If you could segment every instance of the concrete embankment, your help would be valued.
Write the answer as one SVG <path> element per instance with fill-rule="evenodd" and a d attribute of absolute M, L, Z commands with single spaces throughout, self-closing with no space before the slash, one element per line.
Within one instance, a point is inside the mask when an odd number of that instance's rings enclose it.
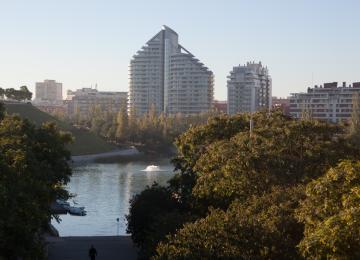
<path fill-rule="evenodd" d="M 72 155 L 71 159 L 73 163 L 89 162 L 93 162 L 100 159 L 103 159 L 115 157 L 127 157 L 139 155 L 142 154 L 134 147 L 129 147 L 131 148 L 123 149 L 118 149 L 113 151 L 102 153 L 85 155 L 73 156 Z"/>
<path fill-rule="evenodd" d="M 94 245 L 98 253 L 97 260 L 106 260 L 137 259 L 137 249 L 133 244 L 129 236 L 106 236 L 104 237 L 53 237 L 47 238 L 48 248 L 48 260 L 76 260 L 89 259 L 88 252 L 91 245 Z"/>

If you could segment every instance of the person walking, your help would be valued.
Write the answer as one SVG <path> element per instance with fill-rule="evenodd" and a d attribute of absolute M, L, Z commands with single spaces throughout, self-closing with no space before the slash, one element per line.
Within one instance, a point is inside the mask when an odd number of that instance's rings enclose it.
<path fill-rule="evenodd" d="M 93 245 L 92 244 L 89 250 L 89 256 L 91 260 L 95 260 L 95 259 L 97 255 L 97 251 Z"/>

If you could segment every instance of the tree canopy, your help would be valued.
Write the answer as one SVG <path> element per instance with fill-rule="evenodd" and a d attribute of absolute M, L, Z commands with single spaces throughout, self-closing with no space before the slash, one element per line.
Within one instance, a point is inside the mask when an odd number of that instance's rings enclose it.
<path fill-rule="evenodd" d="M 192 127 L 177 139 L 176 144 L 178 151 L 177 157 L 173 160 L 177 173 L 169 182 L 168 194 L 177 199 L 178 207 L 189 215 L 185 218 L 175 218 L 178 222 L 172 225 L 177 229 L 157 225 L 157 220 L 149 221 L 138 230 L 133 228 L 129 230 L 134 238 L 141 232 L 157 238 L 157 245 L 154 250 L 154 241 L 144 240 L 139 243 L 141 250 L 157 259 L 275 259 L 301 258 L 304 253 L 300 248 L 303 243 L 305 222 L 298 215 L 299 203 L 303 198 L 306 202 L 305 188 L 343 160 L 355 160 L 359 158 L 359 147 L 351 141 L 344 126 L 322 122 L 311 119 L 296 120 L 284 115 L 278 111 L 274 111 L 270 114 L 261 111 L 253 115 L 255 126 L 250 136 L 249 129 L 249 114 L 230 116 L 223 115 L 209 119 L 208 124 Z M 147 208 L 151 208 L 152 202 L 139 195 L 137 204 L 148 200 Z M 168 210 L 159 210 L 155 215 L 167 217 Z M 133 204 L 129 222 L 137 217 L 137 213 L 132 210 Z M 153 215 L 150 210 L 142 214 Z"/>
<path fill-rule="evenodd" d="M 31 100 L 32 96 L 32 93 L 28 90 L 27 86 L 21 86 L 19 90 L 13 89 L 15 88 L 10 88 L 4 89 L 0 88 L 0 97 L 3 97 L 4 95 L 9 99 L 19 101 Z"/>
<path fill-rule="evenodd" d="M 50 204 L 57 198 L 68 198 L 68 193 L 63 187 L 69 180 L 71 170 L 67 162 L 70 154 L 65 148 L 65 144 L 71 141 L 71 136 L 66 133 L 59 132 L 54 124 L 46 124 L 38 128 L 26 120 L 23 120 L 16 116 L 2 115 L 0 121 L 0 258 L 11 259 L 18 257 L 25 259 L 41 259 L 43 251 L 42 230 L 46 229 L 51 217 Z"/>
<path fill-rule="evenodd" d="M 309 259 L 360 259 L 360 172 L 360 162 L 343 161 L 335 167 L 328 170 L 326 174 L 308 184 L 306 188 L 306 196 L 297 212 L 298 219 L 305 224 L 304 238 L 299 245 L 300 250 L 303 256 Z"/>

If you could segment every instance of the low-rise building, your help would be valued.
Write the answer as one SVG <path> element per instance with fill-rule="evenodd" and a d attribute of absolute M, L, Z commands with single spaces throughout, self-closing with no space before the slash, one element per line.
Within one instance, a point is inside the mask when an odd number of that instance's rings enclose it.
<path fill-rule="evenodd" d="M 218 111 L 226 114 L 227 112 L 227 101 L 224 101 L 214 100 L 214 109 Z"/>
<path fill-rule="evenodd" d="M 340 87 L 336 81 L 331 83 L 326 83 L 323 85 L 318 86 L 316 85 L 312 88 L 308 88 L 307 93 L 292 93 L 290 97 L 290 115 L 296 118 L 300 118 L 305 115 L 317 119 L 326 120 L 330 122 L 335 122 L 346 121 L 350 119 L 352 112 L 353 100 L 354 94 L 360 94 L 360 82 L 356 82 L 351 85 L 347 86 L 345 81 Z"/>
<path fill-rule="evenodd" d="M 289 98 L 273 97 L 272 98 L 272 108 L 275 109 L 281 109 L 285 115 L 290 115 L 290 100 Z"/>
<path fill-rule="evenodd" d="M 127 92 L 121 92 L 99 91 L 97 89 L 89 88 L 83 88 L 75 91 L 69 90 L 67 92 L 67 96 L 66 101 L 68 114 L 73 115 L 78 113 L 84 117 L 88 117 L 92 109 L 96 106 L 100 106 L 101 110 L 106 111 L 113 112 L 117 112 L 123 107 L 127 108 Z"/>

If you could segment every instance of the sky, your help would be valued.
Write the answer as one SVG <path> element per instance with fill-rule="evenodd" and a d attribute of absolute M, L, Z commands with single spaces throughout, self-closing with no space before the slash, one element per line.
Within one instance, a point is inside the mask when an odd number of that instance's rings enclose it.
<path fill-rule="evenodd" d="M 179 34 L 179 42 L 212 70 L 215 76 L 215 99 L 225 100 L 227 96 L 226 78 L 233 67 L 251 61 L 261 61 L 268 69 L 273 81 L 273 96 L 285 97 L 294 92 L 306 91 L 307 87 L 333 81 L 350 83 L 360 81 L 360 1 L 341 0 L 302 0 L 245 0 L 150 0 L 127 0 L 0 0 L 0 87 L 5 88 L 27 85 L 30 90 L 34 90 L 35 82 L 52 79 L 63 83 L 63 91 L 98 85 L 98 90 L 121 91 L 128 91 L 128 67 L 130 59 L 147 41 L 159 31 L 165 23 Z"/>

